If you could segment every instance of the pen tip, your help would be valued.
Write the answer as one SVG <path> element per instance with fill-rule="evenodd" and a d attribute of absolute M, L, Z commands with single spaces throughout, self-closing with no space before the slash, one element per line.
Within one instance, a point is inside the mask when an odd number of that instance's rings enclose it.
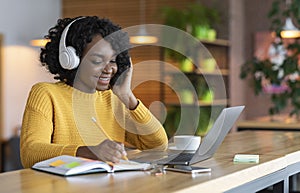
<path fill-rule="evenodd" d="M 96 122 L 96 119 L 93 117 L 91 118 L 93 122 Z"/>

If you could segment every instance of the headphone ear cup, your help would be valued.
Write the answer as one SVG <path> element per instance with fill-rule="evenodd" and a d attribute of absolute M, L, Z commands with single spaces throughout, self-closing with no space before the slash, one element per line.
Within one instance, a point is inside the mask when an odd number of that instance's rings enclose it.
<path fill-rule="evenodd" d="M 70 46 L 66 47 L 66 45 L 65 44 L 67 35 L 69 28 L 72 24 L 73 23 L 78 20 L 81 19 L 85 18 L 86 17 L 82 17 L 77 19 L 76 19 L 69 23 L 65 28 L 62 33 L 61 38 L 59 44 L 59 61 L 62 67 L 62 68 L 70 70 L 77 68 L 80 62 L 80 58 L 76 55 L 76 51 L 74 47 Z"/>
<path fill-rule="evenodd" d="M 60 52 L 59 59 L 62 67 L 65 69 L 71 70 L 77 68 L 80 62 L 80 61 L 79 57 L 76 55 L 76 51 L 72 46 L 68 46 L 64 51 Z"/>
<path fill-rule="evenodd" d="M 70 58 L 70 69 L 74 69 L 77 68 L 80 62 L 80 60 L 76 53 L 76 51 L 74 47 L 70 46 L 67 47 L 67 48 Z"/>

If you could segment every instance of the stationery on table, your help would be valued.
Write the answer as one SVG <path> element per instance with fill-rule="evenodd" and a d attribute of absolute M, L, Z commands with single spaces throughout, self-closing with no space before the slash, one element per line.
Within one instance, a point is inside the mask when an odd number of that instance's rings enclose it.
<path fill-rule="evenodd" d="M 64 176 L 68 176 L 84 174 L 103 172 L 108 172 L 110 173 L 118 171 L 133 171 L 142 170 L 142 171 L 151 169 L 151 164 L 134 162 L 135 161 L 122 160 L 121 159 L 119 163 L 105 162 L 78 157 L 71 156 L 67 155 L 63 155 L 45 160 L 37 163 L 32 166 L 32 169 L 60 175 Z"/>
<path fill-rule="evenodd" d="M 234 162 L 237 163 L 259 163 L 259 155 L 251 154 L 236 154 L 233 159 Z"/>

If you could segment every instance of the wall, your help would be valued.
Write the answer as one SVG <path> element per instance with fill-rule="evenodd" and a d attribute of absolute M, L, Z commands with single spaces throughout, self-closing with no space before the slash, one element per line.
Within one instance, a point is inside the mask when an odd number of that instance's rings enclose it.
<path fill-rule="evenodd" d="M 48 29 L 55 24 L 57 19 L 61 16 L 61 0 L 11 0 L 7 1 L 1 0 L 0 13 L 0 32 L 3 36 L 3 42 L 1 64 L 1 94 L 1 104 L 2 122 L 0 126 L 1 134 L 1 138 L 7 139 L 15 133 L 14 129 L 21 125 L 23 113 L 29 91 L 33 84 L 40 81 L 50 81 L 53 79 L 44 68 L 40 67 L 39 60 L 39 48 L 33 47 L 29 44 L 30 40 L 33 39 L 42 37 L 46 34 Z"/>
<path fill-rule="evenodd" d="M 244 84 L 239 78 L 240 69 L 242 64 L 245 60 L 245 40 L 244 36 L 245 30 L 245 24 L 244 20 L 245 18 L 244 14 L 245 6 L 243 0 L 230 0 L 229 5 L 230 9 L 229 24 L 229 28 L 230 30 L 229 35 L 231 44 L 230 59 L 230 106 L 245 105 L 245 91 Z M 248 106 L 247 106 L 242 114 L 241 119 L 244 119 L 246 115 Z"/>
<path fill-rule="evenodd" d="M 244 30 L 245 46 L 244 45 L 246 59 L 250 59 L 253 55 L 254 51 L 254 36 L 256 32 L 268 31 L 270 27 L 270 21 L 267 16 L 268 13 L 271 8 L 273 0 L 250 0 L 252 1 L 247 0 L 243 0 L 245 8 L 244 19 L 245 26 Z M 254 93 L 253 89 L 250 85 L 249 82 L 243 81 L 245 89 L 246 113 L 247 111 L 246 118 L 248 119 L 252 119 L 256 117 L 263 116 L 268 116 L 268 110 L 272 105 L 270 95 L 266 94 L 261 94 L 257 96 Z M 283 113 L 288 111 L 288 107 L 284 112 Z"/>

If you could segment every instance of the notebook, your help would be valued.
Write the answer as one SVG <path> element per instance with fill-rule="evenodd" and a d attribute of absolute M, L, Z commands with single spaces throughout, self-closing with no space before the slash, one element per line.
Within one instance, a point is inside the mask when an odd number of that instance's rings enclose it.
<path fill-rule="evenodd" d="M 151 169 L 151 165 L 146 163 L 140 163 L 126 160 L 122 160 L 118 163 L 107 162 L 103 162 L 98 160 L 93 160 L 85 158 L 77 157 L 66 155 L 62 155 L 60 156 L 54 157 L 37 163 L 32 166 L 32 169 L 59 175 L 66 176 L 71 176 L 85 174 L 103 172 L 108 172 L 110 173 L 118 171 L 127 171 L 146 170 Z"/>
<path fill-rule="evenodd" d="M 194 152 L 182 152 L 173 154 L 169 154 L 162 159 L 153 160 L 148 162 L 166 165 L 191 165 L 209 158 L 211 158 L 218 148 L 223 141 L 225 137 L 232 127 L 237 120 L 244 108 L 244 106 L 237 106 L 233 107 L 229 107 L 223 109 L 208 133 L 203 139 L 197 150 Z"/>

